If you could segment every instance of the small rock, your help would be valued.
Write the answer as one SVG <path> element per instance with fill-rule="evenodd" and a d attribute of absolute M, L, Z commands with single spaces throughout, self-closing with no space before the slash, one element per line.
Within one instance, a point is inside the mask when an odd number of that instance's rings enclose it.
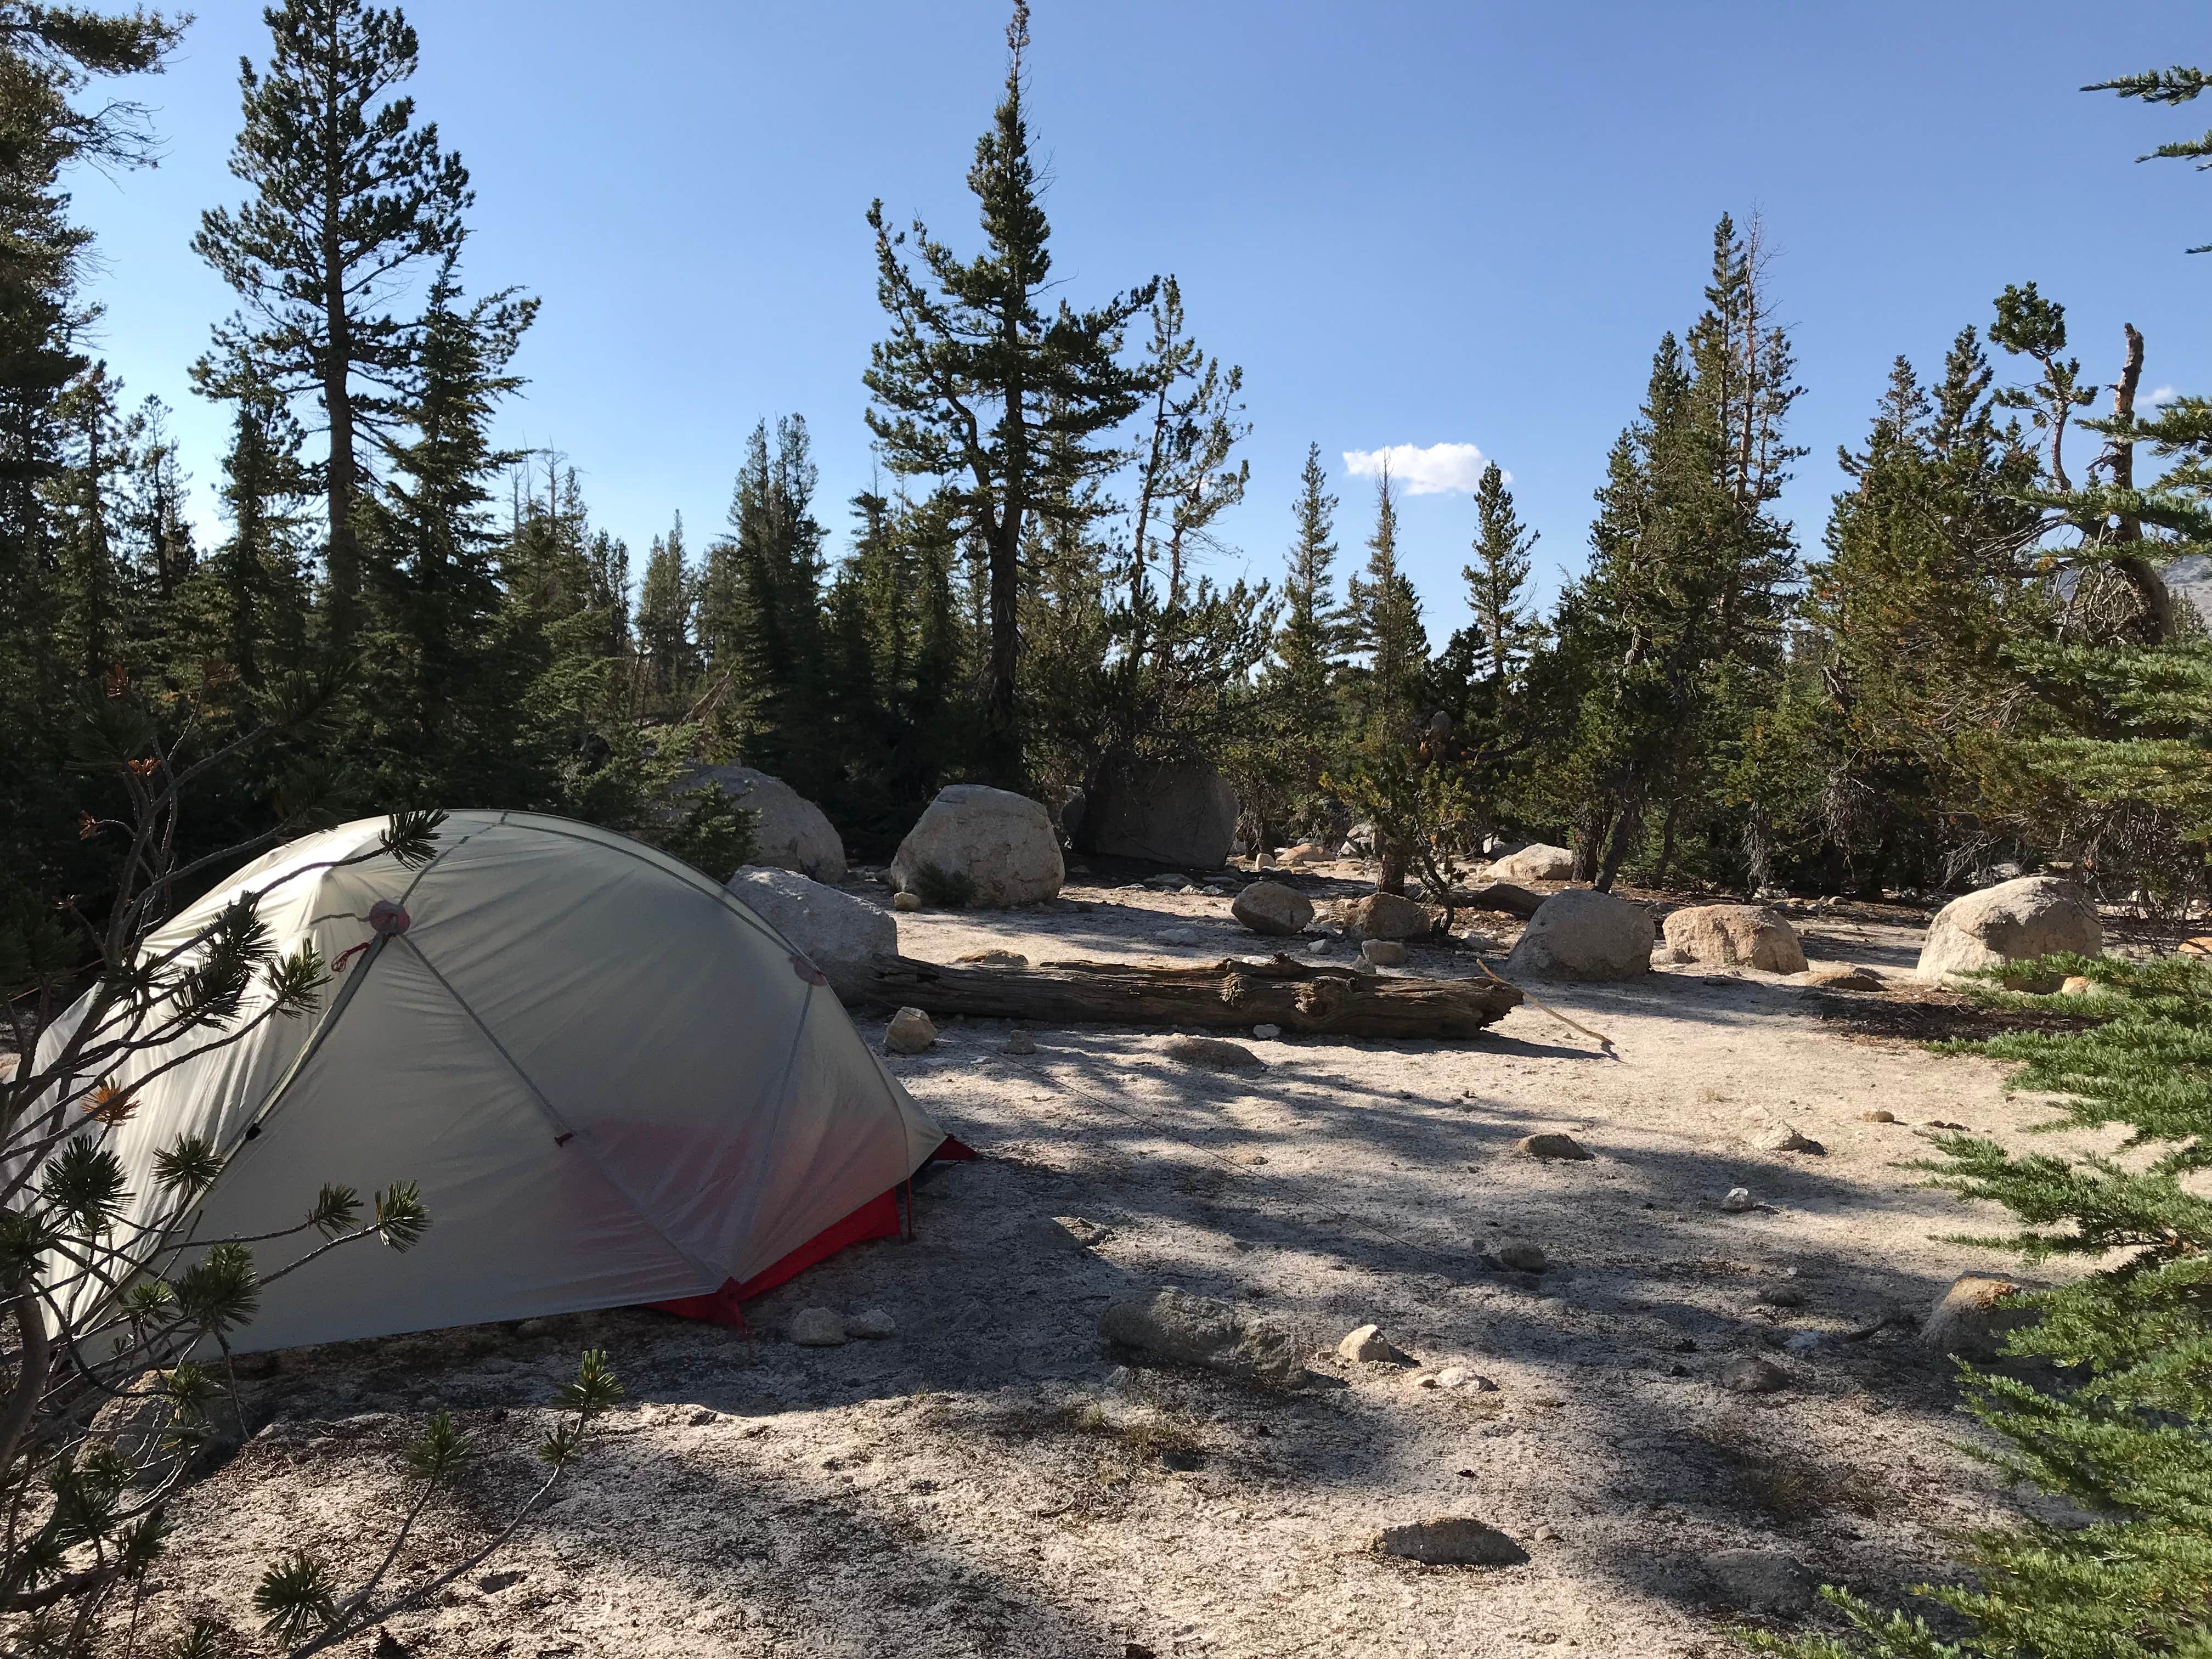
<path fill-rule="evenodd" d="M 1001 1047 L 1000 1052 L 1007 1055 L 1018 1056 L 1034 1055 L 1036 1052 L 1036 1046 L 1033 1039 L 1026 1030 L 1018 1029 L 1010 1034 Z"/>
<path fill-rule="evenodd" d="M 1109 1304 L 1098 1317 L 1099 1334 L 1108 1341 L 1158 1362 L 1185 1364 L 1276 1387 L 1344 1388 L 1343 1381 L 1310 1371 L 1304 1362 L 1304 1348 L 1294 1332 L 1273 1322 L 1257 1319 L 1229 1304 L 1167 1287 Z"/>
<path fill-rule="evenodd" d="M 1802 1291 L 1792 1285 L 1775 1285 L 1764 1290 L 1759 1294 L 1757 1300 L 1761 1305 L 1782 1309 L 1795 1309 L 1803 1306 L 1806 1297 Z"/>
<path fill-rule="evenodd" d="M 1057 1237 L 1050 1241 L 1063 1246 L 1071 1242 L 1077 1249 L 1095 1249 L 1114 1237 L 1114 1230 L 1109 1226 L 1078 1216 L 1057 1216 L 1051 1218 L 1048 1225 Z"/>
<path fill-rule="evenodd" d="M 892 1316 L 881 1308 L 873 1308 L 854 1314 L 844 1322 L 844 1332 L 849 1337 L 864 1340 L 885 1340 L 896 1334 L 896 1327 Z"/>
<path fill-rule="evenodd" d="M 504 1571 L 484 1573 L 476 1580 L 477 1589 L 485 1594 L 496 1594 L 525 1580 L 528 1576 L 526 1572 L 517 1571 Z"/>
<path fill-rule="evenodd" d="M 1436 1382 L 1437 1387 L 1447 1389 L 1471 1389 L 1476 1392 L 1495 1392 L 1497 1385 L 1490 1380 L 1464 1367 L 1452 1365 L 1437 1374 Z"/>
<path fill-rule="evenodd" d="M 938 1032 L 933 1022 L 923 1010 L 910 1006 L 900 1008 L 890 1021 L 885 1036 L 885 1048 L 895 1054 L 916 1054 L 929 1049 L 937 1040 Z"/>
<path fill-rule="evenodd" d="M 1173 927 L 1160 931 L 1152 936 L 1155 943 L 1173 947 L 1195 946 L 1205 943 L 1205 934 L 1198 929 L 1188 927 Z"/>
<path fill-rule="evenodd" d="M 900 890 L 893 896 L 892 903 L 895 909 L 902 913 L 918 912 L 924 908 L 923 901 L 917 894 Z"/>
<path fill-rule="evenodd" d="M 1401 896 L 1376 892 L 1339 905 L 1336 919 L 1344 927 L 1371 939 L 1400 939 L 1429 933 L 1434 919 L 1425 907 Z"/>
<path fill-rule="evenodd" d="M 963 953 L 954 958 L 957 963 L 990 967 L 1018 969 L 1029 966 L 1029 959 L 1022 953 L 1001 948 L 993 948 Z"/>
<path fill-rule="evenodd" d="M 702 1407 L 693 1412 L 687 1420 L 690 1426 L 701 1427 L 710 1425 L 719 1420 L 719 1413 L 713 1409 Z"/>
<path fill-rule="evenodd" d="M 1787 1387 L 1790 1380 L 1787 1372 L 1768 1361 L 1753 1357 L 1742 1357 L 1730 1361 L 1720 1370 L 1716 1379 L 1719 1386 L 1732 1392 L 1748 1394 L 1763 1394 L 1777 1392 Z"/>
<path fill-rule="evenodd" d="M 1231 915 L 1238 923 L 1252 932 L 1269 936 L 1287 937 L 1297 935 L 1314 918 L 1314 907 L 1304 895 L 1282 883 L 1258 882 L 1245 888 L 1231 904 Z"/>
<path fill-rule="evenodd" d="M 1265 1062 L 1244 1046 L 1220 1039 L 1188 1036 L 1172 1039 L 1163 1050 L 1170 1059 L 1210 1069 L 1241 1069 L 1261 1067 Z"/>
<path fill-rule="evenodd" d="M 1994 1276 L 1970 1272 L 1960 1274 L 1938 1298 L 1923 1326 L 1922 1340 L 1931 1350 L 1982 1363 L 1999 1358 L 2005 1340 L 2012 1331 L 2035 1320 L 2035 1313 L 2014 1300 L 2025 1287 L 2017 1282 Z"/>
<path fill-rule="evenodd" d="M 1562 1535 L 1556 1528 L 1548 1523 L 1542 1523 L 1534 1529 L 1531 1534 L 1532 1540 L 1541 1542 L 1555 1542 L 1559 1540 Z"/>
<path fill-rule="evenodd" d="M 1361 948 L 1363 957 L 1367 963 L 1376 967 L 1393 967 L 1403 965 L 1408 957 L 1404 944 L 1393 939 L 1371 939 L 1364 942 Z"/>
<path fill-rule="evenodd" d="M 1802 1134 L 1794 1125 L 1778 1121 L 1768 1124 L 1747 1136 L 1750 1144 L 1761 1151 L 1780 1152 L 1820 1153 L 1825 1150 L 1820 1144 Z"/>
<path fill-rule="evenodd" d="M 793 1317 L 788 1328 L 789 1340 L 797 1346 L 832 1346 L 843 1345 L 847 1340 L 847 1330 L 843 1320 L 835 1310 L 820 1307 L 803 1309 Z"/>
<path fill-rule="evenodd" d="M 1370 1541 L 1370 1548 L 1379 1553 L 1437 1565 L 1515 1565 L 1528 1562 L 1528 1553 L 1508 1535 L 1477 1520 L 1465 1517 L 1437 1517 L 1379 1531 Z"/>
<path fill-rule="evenodd" d="M 2059 988 L 2060 994 L 2067 995 L 2088 995 L 2095 991 L 2095 982 L 2082 975 L 2065 977 Z"/>
<path fill-rule="evenodd" d="M 1804 982 L 1809 986 L 1824 989 L 1856 991 L 1880 991 L 1885 988 L 1883 980 L 1872 970 L 1863 967 L 1850 965 L 1836 965 L 1814 969 L 1803 975 Z"/>
<path fill-rule="evenodd" d="M 1541 1273 L 1549 1264 L 1545 1250 L 1534 1243 L 1517 1241 L 1503 1244 L 1496 1251 L 1497 1259 L 1504 1267 L 1516 1271 L 1531 1273 Z"/>
<path fill-rule="evenodd" d="M 1526 1156 L 1540 1159 L 1576 1161 L 1589 1160 L 1592 1155 L 1570 1135 L 1559 1133 L 1544 1133 L 1524 1137 L 1516 1143 L 1516 1150 Z"/>
<path fill-rule="evenodd" d="M 1736 1549 L 1717 1552 L 1703 1563 L 1705 1577 L 1728 1604 L 1741 1611 L 1758 1613 L 1785 1613 L 1801 1611 L 1812 1606 L 1816 1597 L 1816 1579 L 1802 1564 L 1779 1552 L 1754 1549 Z"/>
<path fill-rule="evenodd" d="M 1730 1189 L 1719 1201 L 1719 1207 L 1728 1212 L 1744 1212 L 1758 1208 L 1757 1202 L 1745 1188 L 1738 1187 Z"/>
<path fill-rule="evenodd" d="M 1369 1323 L 1355 1328 L 1340 1340 L 1337 1350 L 1340 1358 L 1355 1363 L 1401 1364 L 1412 1364 L 1411 1358 L 1386 1339 L 1376 1324 Z"/>
<path fill-rule="evenodd" d="M 1819 1346 L 1825 1340 L 1823 1333 L 1808 1330 L 1795 1333 L 1785 1339 L 1782 1345 L 1784 1350 L 1793 1353 L 1802 1354 L 1809 1352 Z"/>
<path fill-rule="evenodd" d="M 1861 1114 L 1861 1121 L 1874 1123 L 1896 1123 L 1898 1120 L 1893 1113 L 1885 1109 L 1875 1109 Z"/>
<path fill-rule="evenodd" d="M 1278 1024 L 1269 1023 L 1255 1025 L 1252 1034 L 1256 1040 L 1271 1041 L 1281 1037 L 1281 1027 Z"/>

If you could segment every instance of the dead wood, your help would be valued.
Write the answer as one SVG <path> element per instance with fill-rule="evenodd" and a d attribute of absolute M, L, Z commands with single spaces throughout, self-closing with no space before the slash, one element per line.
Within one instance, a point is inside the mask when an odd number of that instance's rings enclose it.
<path fill-rule="evenodd" d="M 902 957 L 884 958 L 851 975 L 842 988 L 851 1000 L 919 1007 L 933 1015 L 955 1013 L 1056 1024 L 1079 1022 L 1237 1029 L 1273 1023 L 1288 1032 L 1393 1038 L 1471 1037 L 1523 1000 L 1518 989 L 1501 982 L 1367 975 L 1346 969 L 1313 966 L 1279 955 L 1271 961 L 1230 959 L 1186 968 L 1082 961 L 1048 961 L 1030 969 L 943 965 Z"/>

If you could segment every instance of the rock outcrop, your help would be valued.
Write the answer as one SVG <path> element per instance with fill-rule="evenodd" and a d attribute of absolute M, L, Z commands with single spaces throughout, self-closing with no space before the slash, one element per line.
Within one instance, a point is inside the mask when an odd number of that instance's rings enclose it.
<path fill-rule="evenodd" d="M 1227 862 L 1241 807 L 1234 790 L 1210 763 L 1132 763 L 1107 772 L 1088 797 L 1075 844 L 1085 852 L 1202 869 L 1217 867 Z"/>
<path fill-rule="evenodd" d="M 1917 968 L 1922 975 L 1958 974 L 2063 951 L 2093 956 L 2102 953 L 2102 929 L 2095 906 L 2079 885 L 2054 877 L 2030 876 L 2004 882 L 1950 902 L 1932 920 Z"/>
<path fill-rule="evenodd" d="M 1301 892 L 1281 883 L 1255 882 L 1243 889 L 1231 904 L 1231 916 L 1247 930 L 1267 936 L 1286 937 L 1298 935 L 1314 917 L 1314 906 Z"/>
<path fill-rule="evenodd" d="M 925 866 L 969 888 L 967 902 L 985 907 L 1003 908 L 1040 902 L 1059 894 L 1066 875 L 1060 844 L 1045 807 L 1028 797 L 981 785 L 954 785 L 941 790 L 901 843 L 890 869 L 895 885 L 913 891 Z"/>
<path fill-rule="evenodd" d="M 1532 881 L 1565 881 L 1573 878 L 1575 856 L 1570 849 L 1538 842 L 1491 862 L 1485 873 L 1486 880 L 1515 883 Z"/>
<path fill-rule="evenodd" d="M 1644 908 L 1613 896 L 1587 889 L 1570 889 L 1553 895 L 1537 909 L 1507 960 L 1506 977 L 1587 981 L 1621 980 L 1649 973 L 1656 931 Z"/>
<path fill-rule="evenodd" d="M 877 956 L 895 957 L 898 954 L 897 925 L 893 915 L 866 901 L 784 869 L 748 866 L 738 870 L 725 886 L 728 893 L 775 929 L 820 969 L 841 992 L 853 983 L 854 975 Z"/>
<path fill-rule="evenodd" d="M 1374 893 L 1341 904 L 1337 917 L 1344 927 L 1368 939 L 1400 939 L 1419 937 L 1430 932 L 1434 921 L 1429 910 L 1422 905 L 1396 894 Z"/>
<path fill-rule="evenodd" d="M 1664 925 L 1664 939 L 1680 961 L 1716 965 L 1747 967 L 1782 974 L 1804 973 L 1808 965 L 1800 939 L 1789 921 L 1765 906 L 1720 904 L 1686 908 L 1668 915 Z"/>
<path fill-rule="evenodd" d="M 732 765 L 705 769 L 689 776 L 683 787 L 687 789 L 714 786 L 755 816 L 753 865 L 795 872 L 820 883 L 841 883 L 847 878 L 847 860 L 841 837 L 821 808 L 777 778 L 749 766 Z"/>

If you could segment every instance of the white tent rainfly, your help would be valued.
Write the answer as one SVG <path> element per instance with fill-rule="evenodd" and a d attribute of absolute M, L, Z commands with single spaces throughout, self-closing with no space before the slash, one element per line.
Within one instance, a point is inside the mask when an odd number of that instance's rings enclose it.
<path fill-rule="evenodd" d="M 638 1303 L 676 1303 L 681 1311 L 718 1315 L 844 1243 L 897 1231 L 897 1188 L 934 1156 L 963 1156 L 884 1070 L 811 962 L 713 881 L 667 855 L 607 830 L 520 812 L 455 811 L 438 826 L 433 856 L 412 867 L 381 849 L 386 818 L 358 821 L 275 850 L 167 923 L 152 949 L 194 937 L 240 895 L 253 892 L 279 952 L 308 943 L 337 969 L 312 1016 L 264 1018 L 234 1042 L 204 1030 L 129 1057 L 112 1079 L 135 1105 L 123 1121 L 93 1125 L 123 1160 L 137 1208 L 123 1224 L 159 1222 L 154 1159 L 185 1135 L 204 1135 L 227 1158 L 221 1176 L 176 1225 L 191 1240 L 259 1237 L 295 1226 L 325 1182 L 369 1193 L 413 1182 L 431 1224 L 410 1250 L 356 1247 L 270 1283 L 234 1349 L 264 1349 Z M 239 1017 L 249 1024 L 268 994 L 257 985 Z M 41 1046 L 51 1055 L 73 1027 L 65 1018 Z"/>

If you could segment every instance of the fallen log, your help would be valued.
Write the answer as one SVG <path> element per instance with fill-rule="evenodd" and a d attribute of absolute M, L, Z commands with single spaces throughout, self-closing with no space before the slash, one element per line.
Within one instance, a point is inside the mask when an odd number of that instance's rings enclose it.
<path fill-rule="evenodd" d="M 1271 1023 L 1291 1033 L 1395 1038 L 1472 1037 L 1523 1000 L 1520 990 L 1504 982 L 1365 975 L 1344 969 L 1311 966 L 1279 954 L 1271 961 L 1227 959 L 1192 968 L 1083 961 L 1048 961 L 1030 969 L 946 965 L 887 957 L 849 973 L 839 988 L 848 1000 L 915 1006 L 931 1014 L 962 1014 L 1057 1024 L 1084 1022 L 1236 1029 Z"/>

